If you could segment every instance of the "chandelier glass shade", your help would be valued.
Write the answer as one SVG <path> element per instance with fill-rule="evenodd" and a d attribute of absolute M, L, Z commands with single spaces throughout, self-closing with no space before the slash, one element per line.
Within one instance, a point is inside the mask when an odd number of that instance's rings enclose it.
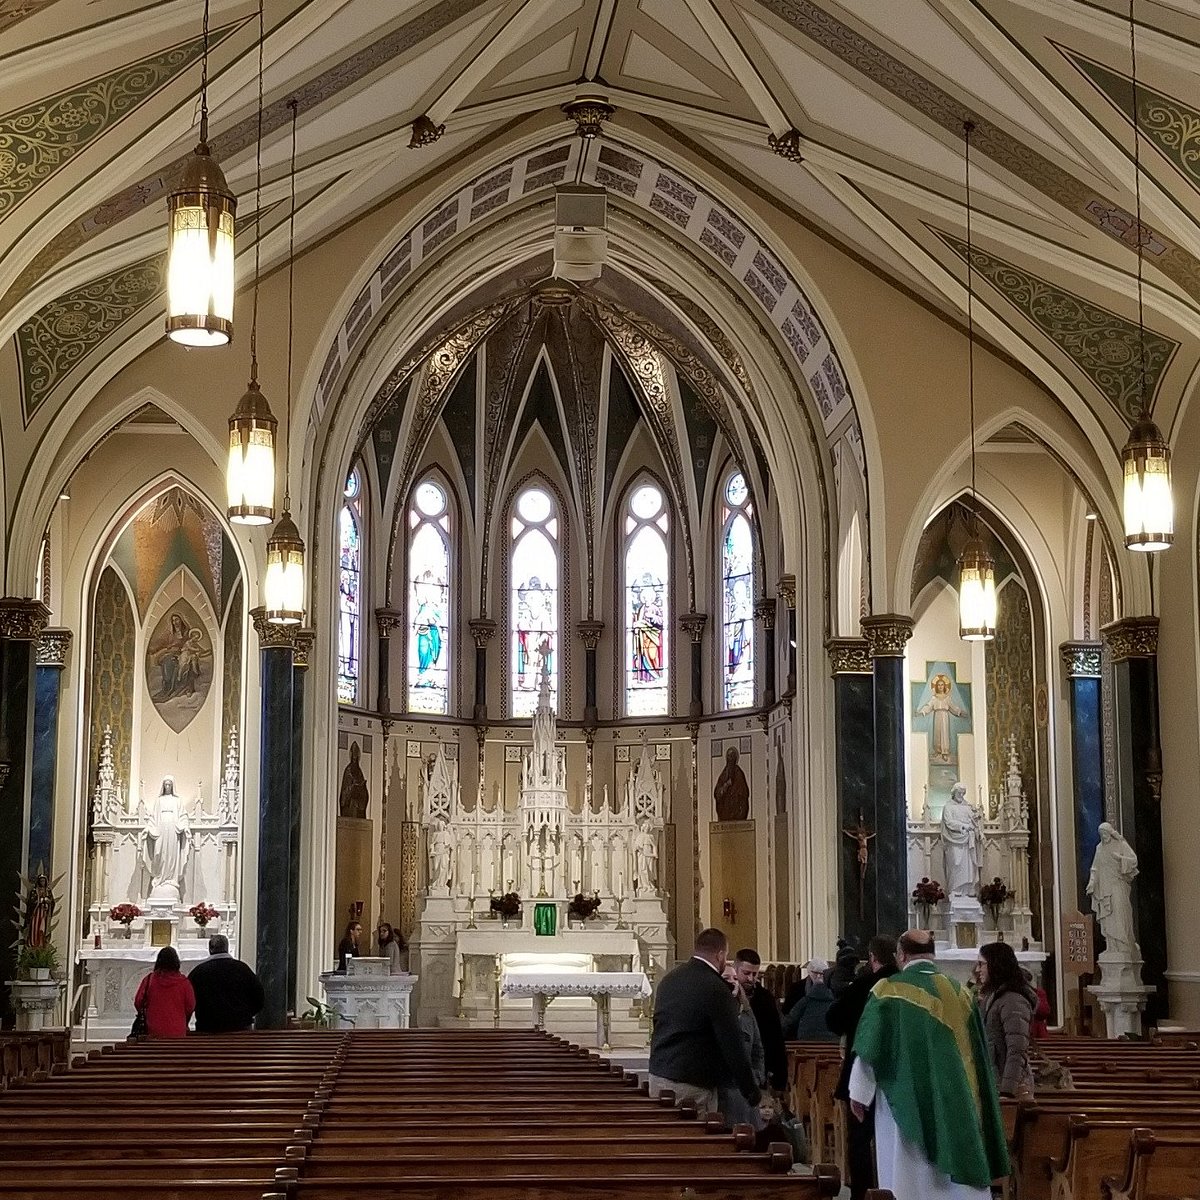
<path fill-rule="evenodd" d="M 257 379 L 252 377 L 248 386 L 229 422 L 229 452 L 227 468 L 228 516 L 232 522 L 249 525 L 269 524 L 274 519 L 275 473 L 275 438 L 277 422 L 259 387 Z"/>
<path fill-rule="evenodd" d="M 995 638 L 997 618 L 997 600 L 993 560 L 980 539 L 972 537 L 964 547 L 958 561 L 960 574 L 959 583 L 960 637 L 966 641 L 989 641 Z"/>
<path fill-rule="evenodd" d="M 287 507 L 285 507 L 273 529 L 267 544 L 267 561 L 264 587 L 265 617 L 269 623 L 281 625 L 300 625 L 304 617 L 304 603 L 305 545 Z"/>
<path fill-rule="evenodd" d="M 1174 539 L 1174 520 L 1170 457 L 1170 450 L 1160 430 L 1153 421 L 1145 419 L 1134 425 L 1122 452 L 1124 484 L 1123 505 L 1125 546 L 1132 550 L 1146 552 L 1160 551 L 1170 547 Z"/>

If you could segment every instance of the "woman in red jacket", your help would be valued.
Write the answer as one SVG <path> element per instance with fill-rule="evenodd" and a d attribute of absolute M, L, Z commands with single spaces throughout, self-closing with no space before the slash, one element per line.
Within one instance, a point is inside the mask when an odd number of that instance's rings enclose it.
<path fill-rule="evenodd" d="M 156 959 L 154 970 L 141 981 L 135 997 L 135 1008 L 140 1011 L 144 1008 L 147 1022 L 147 1033 L 150 1038 L 182 1038 L 188 1034 L 188 1023 L 195 1009 L 195 995 L 189 979 L 180 973 L 180 959 L 175 949 L 169 945 L 160 950 Z"/>

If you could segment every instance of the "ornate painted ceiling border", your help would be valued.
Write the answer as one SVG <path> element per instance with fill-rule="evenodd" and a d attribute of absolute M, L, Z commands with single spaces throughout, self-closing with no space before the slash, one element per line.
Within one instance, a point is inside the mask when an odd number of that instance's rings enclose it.
<path fill-rule="evenodd" d="M 1139 333 L 1137 324 L 1006 260 L 993 256 L 975 246 L 970 257 L 973 268 L 1034 326 L 1068 356 L 1128 425 L 1142 416 L 1139 405 L 1140 379 Z M 1151 407 L 1162 379 L 1181 343 L 1149 330 L 1145 336 L 1147 381 Z M 966 242 L 927 223 L 926 227 L 965 262 L 967 258 Z"/>
<path fill-rule="evenodd" d="M 406 54 L 474 10 L 478 0 L 444 0 L 362 48 L 305 84 L 264 107 L 263 130 L 265 136 L 287 126 L 291 119 L 290 100 L 296 98 L 302 116 L 366 78 L 381 67 Z M 184 155 L 106 200 L 69 224 L 43 247 L 0 300 L 0 315 L 12 307 L 18 298 L 44 276 L 56 264 L 98 234 L 165 195 L 171 183 L 182 171 L 188 156 Z M 224 162 L 253 146 L 257 135 L 257 114 L 252 112 L 234 125 L 221 129 L 210 139 L 215 157 Z"/>
<path fill-rule="evenodd" d="M 1128 243 L 1127 224 L 1133 224 L 1131 215 L 1091 189 L 1053 161 L 1029 147 L 875 43 L 810 0 L 756 0 L 759 5 L 891 95 L 901 100 L 959 140 L 964 119 L 969 116 L 977 126 L 971 143 L 980 152 L 1023 181 L 1115 239 Z M 1192 297 L 1200 300 L 1200 261 L 1159 233 L 1147 230 L 1162 249 L 1155 264 Z"/>
<path fill-rule="evenodd" d="M 1200 188 L 1200 111 L 1165 93 L 1156 90 L 1138 80 L 1138 126 L 1141 133 L 1189 184 Z M 1133 87 L 1129 77 L 1070 49 L 1052 42 L 1055 47 L 1132 126 L 1133 115 Z"/>
<path fill-rule="evenodd" d="M 847 418 L 858 428 L 854 399 L 831 336 L 798 282 L 758 236 L 752 222 L 727 208 L 686 176 L 638 149 L 608 138 L 583 173 L 584 180 L 603 187 L 629 205 L 649 212 L 706 252 L 704 256 L 752 300 L 751 309 L 769 321 L 787 348 L 792 368 L 805 380 L 818 404 L 826 437 L 831 444 L 842 434 Z M 350 306 L 325 356 L 310 418 L 312 425 L 319 424 L 342 382 L 343 372 L 366 343 L 369 331 L 390 304 L 401 283 L 442 246 L 502 208 L 571 177 L 579 140 L 568 136 L 504 162 L 481 174 L 419 217 L 386 254 Z M 865 477 L 861 433 L 850 441 Z"/>
<path fill-rule="evenodd" d="M 0 34 L 27 18 L 38 14 L 51 6 L 57 0 L 0 0 Z"/>
<path fill-rule="evenodd" d="M 0 116 L 0 220 L 12 215 L 16 208 L 102 134 L 174 80 L 202 55 L 203 38 L 193 38 L 135 61 Z M 209 42 L 219 45 L 241 22 L 235 22 L 213 32 Z"/>

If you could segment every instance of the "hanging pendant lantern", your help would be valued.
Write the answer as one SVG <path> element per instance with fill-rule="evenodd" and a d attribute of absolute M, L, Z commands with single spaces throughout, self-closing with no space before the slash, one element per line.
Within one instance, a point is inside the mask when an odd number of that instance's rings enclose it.
<path fill-rule="evenodd" d="M 228 515 L 231 522 L 249 525 L 269 524 L 274 518 L 275 472 L 275 437 L 277 422 L 260 388 L 256 377 L 252 374 L 248 387 L 229 421 L 229 452 L 227 472 Z"/>
<path fill-rule="evenodd" d="M 286 505 L 267 542 L 267 562 L 264 588 L 266 616 L 268 623 L 280 625 L 300 625 L 304 617 L 305 546 L 298 529 L 291 517 L 290 508 Z"/>
<path fill-rule="evenodd" d="M 233 340 L 235 214 L 238 203 L 209 147 L 207 97 L 209 5 L 206 0 L 204 11 L 200 130 L 199 141 L 185 168 L 181 182 L 168 197 L 167 334 L 174 342 L 193 347 L 221 346 Z"/>
<path fill-rule="evenodd" d="M 995 637 L 997 618 L 997 600 L 993 560 L 979 537 L 972 537 L 966 544 L 958 561 L 959 572 L 960 637 L 965 641 L 991 641 Z"/>
<path fill-rule="evenodd" d="M 1173 502 L 1169 448 L 1160 430 L 1152 420 L 1143 419 L 1133 426 L 1122 452 L 1124 483 L 1123 509 L 1124 515 L 1124 541 L 1128 549 L 1145 552 L 1154 552 L 1168 549 L 1173 544 Z"/>

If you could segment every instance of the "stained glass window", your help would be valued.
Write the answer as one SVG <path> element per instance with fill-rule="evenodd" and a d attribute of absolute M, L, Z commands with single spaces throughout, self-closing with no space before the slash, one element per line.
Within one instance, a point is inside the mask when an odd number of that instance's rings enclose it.
<path fill-rule="evenodd" d="M 437 483 L 427 478 L 415 488 L 409 512 L 409 560 L 408 711 L 448 715 L 450 651 L 449 622 L 450 586 L 450 518 L 447 492 Z"/>
<path fill-rule="evenodd" d="M 361 480 L 356 468 L 348 477 L 344 491 L 344 502 L 339 519 L 339 573 L 338 660 L 337 694 L 339 703 L 355 704 L 358 700 L 360 673 L 362 547 L 361 542 Z"/>
<path fill-rule="evenodd" d="M 624 518 L 625 653 L 626 657 L 625 709 L 628 716 L 663 715 L 669 711 L 668 630 L 669 626 L 668 565 L 668 513 L 664 495 L 659 487 L 649 482 L 637 485 L 632 491 Z"/>
<path fill-rule="evenodd" d="M 511 521 L 512 546 L 510 568 L 511 676 L 512 716 L 530 716 L 536 708 L 543 662 L 549 672 L 551 703 L 558 708 L 558 646 L 559 530 L 556 509 L 550 494 L 540 486 L 526 488 L 517 498 Z"/>
<path fill-rule="evenodd" d="M 727 479 L 723 495 L 721 557 L 722 599 L 722 675 L 724 708 L 735 709 L 753 705 L 755 680 L 754 645 L 754 576 L 753 507 L 744 475 L 735 471 Z"/>

